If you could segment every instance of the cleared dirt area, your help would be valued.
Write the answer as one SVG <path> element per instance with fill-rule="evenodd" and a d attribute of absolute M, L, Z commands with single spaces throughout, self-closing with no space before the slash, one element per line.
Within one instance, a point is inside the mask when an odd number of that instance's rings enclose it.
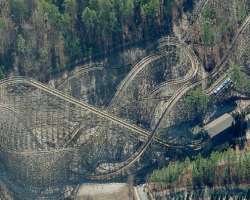
<path fill-rule="evenodd" d="M 129 188 L 127 184 L 123 183 L 112 183 L 110 184 L 84 184 L 80 186 L 77 196 L 77 200 L 129 200 Z"/>

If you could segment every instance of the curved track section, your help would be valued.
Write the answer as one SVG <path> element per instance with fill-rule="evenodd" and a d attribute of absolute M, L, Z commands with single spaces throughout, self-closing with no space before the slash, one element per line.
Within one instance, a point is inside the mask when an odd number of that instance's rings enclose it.
<path fill-rule="evenodd" d="M 126 77 L 121 83 L 117 89 L 116 93 L 115 94 L 110 103 L 110 107 L 118 101 L 122 93 L 128 86 L 131 82 L 138 74 L 140 72 L 149 64 L 154 61 L 164 56 L 165 55 L 159 54 L 155 54 L 157 55 L 151 55 L 143 59 L 132 68 L 132 69 Z M 185 48 L 185 51 L 189 58 L 192 64 L 191 65 L 193 72 L 190 76 L 186 77 L 186 80 L 181 79 L 175 81 L 182 83 L 192 78 L 192 76 L 195 76 L 198 70 L 198 64 L 197 59 L 192 51 L 190 47 L 184 47 L 186 46 L 185 44 L 180 42 L 177 38 L 171 37 L 165 37 L 158 40 L 160 50 L 166 46 L 176 46 L 181 48 Z"/>
<path fill-rule="evenodd" d="M 57 87 L 59 90 L 62 90 L 64 85 L 69 81 L 76 77 L 77 76 L 88 73 L 89 72 L 97 70 L 102 70 L 103 68 L 101 63 L 95 63 L 93 64 L 88 64 L 87 66 L 83 67 L 76 71 L 66 79 L 64 80 L 60 83 L 59 84 Z M 92 66 L 95 65 L 94 67 Z"/>
<path fill-rule="evenodd" d="M 160 92 L 162 90 L 164 90 L 164 88 L 173 86 L 174 85 L 179 85 L 189 81 L 190 80 L 192 80 L 197 74 L 199 70 L 200 63 L 199 60 L 193 51 L 189 46 L 185 46 L 187 47 L 184 47 L 187 55 L 192 63 L 191 69 L 189 73 L 183 78 L 170 80 L 167 81 L 162 83 L 151 92 L 150 96 L 153 96 Z"/>
<path fill-rule="evenodd" d="M 109 106 L 112 107 L 113 103 L 114 105 L 118 99 L 118 98 L 121 94 L 124 89 L 125 88 L 126 88 L 136 75 L 146 66 L 150 63 L 162 57 L 162 55 L 159 55 L 155 54 L 146 57 L 139 62 L 135 65 L 134 65 L 132 69 L 126 77 L 121 83 L 118 87 L 116 92 L 111 101 Z"/>

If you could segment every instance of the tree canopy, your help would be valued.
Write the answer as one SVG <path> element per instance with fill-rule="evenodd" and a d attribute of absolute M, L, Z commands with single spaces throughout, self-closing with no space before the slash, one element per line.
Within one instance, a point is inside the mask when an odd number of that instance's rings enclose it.
<path fill-rule="evenodd" d="M 7 73 L 14 68 L 22 75 L 30 75 L 39 74 L 41 80 L 55 73 L 73 66 L 84 58 L 101 54 L 106 55 L 110 52 L 112 48 L 119 46 L 124 46 L 122 44 L 141 42 L 147 40 L 156 39 L 159 35 L 171 32 L 171 10 L 174 5 L 173 0 L 159 1 L 161 0 L 58 0 L 12 0 L 1 3 L 0 22 L 0 63 L 3 67 L 3 73 Z"/>

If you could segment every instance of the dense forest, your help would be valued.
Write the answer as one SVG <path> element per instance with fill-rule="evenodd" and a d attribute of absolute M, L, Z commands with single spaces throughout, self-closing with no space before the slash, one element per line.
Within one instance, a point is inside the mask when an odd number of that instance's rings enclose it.
<path fill-rule="evenodd" d="M 0 2 L 0 78 L 2 78 L 11 72 L 20 75 L 36 76 L 43 80 L 47 80 L 55 74 L 66 69 L 69 69 L 87 58 L 94 58 L 98 55 L 106 55 L 114 48 L 123 48 L 130 44 L 152 40 L 170 32 L 172 27 L 171 23 L 173 16 L 173 9 L 186 9 L 186 4 L 190 5 L 191 0 L 182 0 L 180 1 L 170 0 L 69 0 L 5 0 Z"/>
<path fill-rule="evenodd" d="M 183 162 L 175 162 L 160 170 L 154 171 L 150 177 L 150 181 L 154 183 L 159 183 L 165 187 L 171 189 L 178 187 L 201 187 L 201 188 L 205 186 L 210 187 L 223 186 L 236 185 L 244 183 L 246 184 L 249 183 L 250 177 L 250 152 L 248 149 L 238 152 L 231 149 L 224 152 L 213 152 L 209 158 L 204 158 L 199 155 L 199 156 L 191 162 L 188 158 Z"/>

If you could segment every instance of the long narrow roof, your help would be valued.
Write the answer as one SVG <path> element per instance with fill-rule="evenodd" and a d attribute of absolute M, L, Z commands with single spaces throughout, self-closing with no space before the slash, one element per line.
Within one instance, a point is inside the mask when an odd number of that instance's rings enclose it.
<path fill-rule="evenodd" d="M 208 135 L 212 138 L 228 128 L 231 127 L 233 122 L 234 122 L 234 118 L 230 114 L 226 113 L 213 121 L 204 126 L 204 130 L 207 131 Z"/>

